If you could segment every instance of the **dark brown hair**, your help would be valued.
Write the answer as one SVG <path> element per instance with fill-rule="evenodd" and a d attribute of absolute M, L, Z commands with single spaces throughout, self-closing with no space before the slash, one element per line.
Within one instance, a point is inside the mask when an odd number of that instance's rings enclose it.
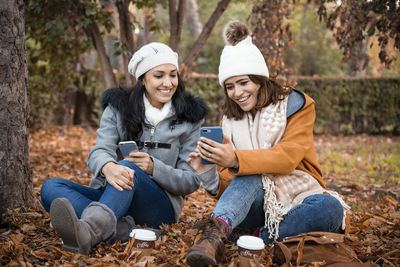
<path fill-rule="evenodd" d="M 255 75 L 248 75 L 249 79 L 253 82 L 260 85 L 260 88 L 258 92 L 257 102 L 255 107 L 257 111 L 258 110 L 270 104 L 275 104 L 283 99 L 292 92 L 293 88 L 291 87 L 284 87 L 275 80 L 263 76 Z M 245 112 L 241 109 L 239 105 L 234 102 L 233 100 L 228 97 L 227 90 L 224 83 L 224 89 L 225 97 L 224 102 L 222 106 L 222 111 L 229 119 L 233 118 L 236 120 L 242 119 Z"/>

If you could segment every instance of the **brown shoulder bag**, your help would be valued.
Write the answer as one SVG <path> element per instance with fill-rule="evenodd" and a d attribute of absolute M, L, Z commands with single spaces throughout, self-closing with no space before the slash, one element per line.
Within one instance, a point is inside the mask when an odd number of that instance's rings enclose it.
<path fill-rule="evenodd" d="M 364 266 L 371 266 L 368 264 L 364 264 L 358 259 L 356 254 L 352 248 L 344 243 L 345 238 L 343 234 L 332 233 L 328 232 L 311 232 L 285 238 L 282 242 L 275 241 L 270 250 L 271 255 L 274 263 L 277 263 L 282 266 L 345 266 L 349 267 Z"/>

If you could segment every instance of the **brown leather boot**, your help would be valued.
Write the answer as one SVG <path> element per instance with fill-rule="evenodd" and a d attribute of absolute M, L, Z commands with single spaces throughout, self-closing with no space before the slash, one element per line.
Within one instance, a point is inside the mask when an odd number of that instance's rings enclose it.
<path fill-rule="evenodd" d="M 203 231 L 202 236 L 197 243 L 190 248 L 188 253 L 186 257 L 186 261 L 189 266 L 194 267 L 210 266 L 209 265 L 215 266 L 219 263 L 225 262 L 225 249 L 224 240 L 226 240 L 228 233 L 228 229 L 225 224 L 218 220 L 213 218 L 201 224 L 199 228 Z"/>

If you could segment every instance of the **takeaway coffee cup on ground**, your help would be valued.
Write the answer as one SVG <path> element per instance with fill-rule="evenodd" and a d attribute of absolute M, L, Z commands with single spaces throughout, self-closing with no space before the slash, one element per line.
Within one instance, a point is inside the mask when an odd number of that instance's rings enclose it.
<path fill-rule="evenodd" d="M 259 257 L 260 257 L 265 245 L 262 239 L 254 236 L 244 235 L 237 240 L 239 258 L 239 262 L 238 266 L 241 267 L 247 267 L 251 266 L 251 261 L 253 261 Z"/>
<path fill-rule="evenodd" d="M 156 239 L 157 239 L 156 235 L 153 231 L 149 230 L 141 229 L 135 229 L 131 231 L 130 235 L 131 239 L 133 236 L 135 239 L 133 246 L 135 250 L 136 249 L 141 251 L 139 258 L 146 256 L 150 256 L 153 248 L 154 248 L 154 244 Z"/>

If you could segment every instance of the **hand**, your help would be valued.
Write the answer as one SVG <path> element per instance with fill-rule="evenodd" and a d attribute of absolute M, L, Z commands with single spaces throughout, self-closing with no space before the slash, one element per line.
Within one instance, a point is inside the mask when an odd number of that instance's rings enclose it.
<path fill-rule="evenodd" d="M 102 172 L 105 176 L 108 183 L 118 190 L 123 192 L 123 189 L 130 190 L 131 190 L 134 184 L 133 183 L 133 178 L 135 171 L 131 169 L 128 167 L 121 165 L 119 165 L 113 162 L 109 162 L 102 167 Z"/>
<path fill-rule="evenodd" d="M 148 154 L 144 152 L 140 152 L 136 150 L 137 151 L 133 151 L 124 159 L 131 162 L 135 164 L 146 173 L 150 175 L 154 174 L 153 173 L 153 170 L 154 164 L 151 158 Z"/>
<path fill-rule="evenodd" d="M 223 144 L 221 144 L 205 137 L 201 137 L 197 148 L 202 158 L 223 167 L 234 168 L 238 166 L 238 160 L 234 151 L 233 145 L 230 139 L 223 133 Z"/>
<path fill-rule="evenodd" d="M 189 158 L 186 161 L 191 168 L 198 174 L 204 173 L 204 172 L 208 170 L 214 166 L 213 164 L 202 164 L 201 161 L 201 157 L 198 149 L 196 149 L 196 151 L 189 154 Z"/>

